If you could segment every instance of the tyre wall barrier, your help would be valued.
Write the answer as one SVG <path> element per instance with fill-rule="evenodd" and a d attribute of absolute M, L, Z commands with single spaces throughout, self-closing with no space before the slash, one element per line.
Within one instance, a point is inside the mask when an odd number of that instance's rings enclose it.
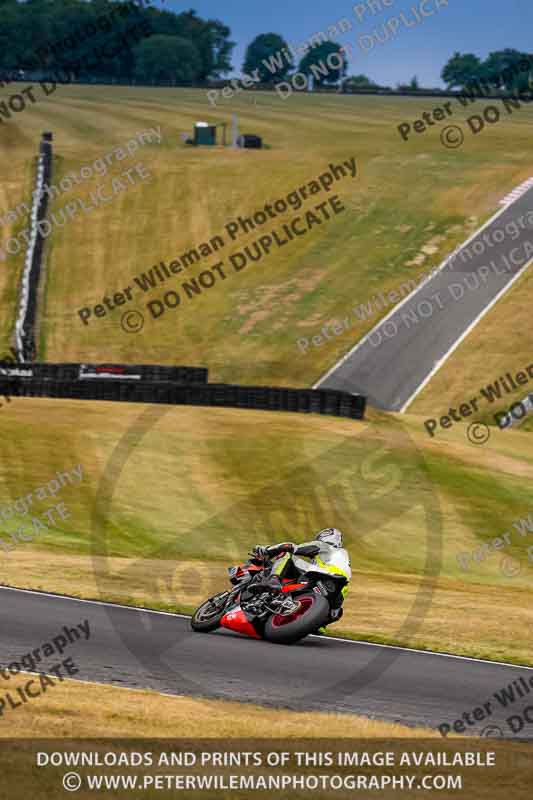
<path fill-rule="evenodd" d="M 58 380 L 34 377 L 0 376 L 0 394 L 12 397 L 50 397 L 74 399 L 170 404 L 181 405 L 230 407 L 263 410 L 314 413 L 359 419 L 363 419 L 366 406 L 366 397 L 333 390 L 293 389 L 281 387 L 232 385 L 226 384 L 179 384 L 175 382 L 118 379 L 112 381 L 100 378 L 89 380 Z"/>
<path fill-rule="evenodd" d="M 27 379 L 31 378 L 62 381 L 93 380 L 115 380 L 174 381 L 178 383 L 207 383 L 208 377 L 208 369 L 203 367 L 149 365 L 99 364 L 26 362 L 16 363 L 4 361 L 0 361 L 0 375 Z"/>

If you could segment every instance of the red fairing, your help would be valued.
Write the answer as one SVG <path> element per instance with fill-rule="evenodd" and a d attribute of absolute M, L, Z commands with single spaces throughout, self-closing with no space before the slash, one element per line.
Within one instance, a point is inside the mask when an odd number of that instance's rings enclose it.
<path fill-rule="evenodd" d="M 221 626 L 257 639 L 261 638 L 246 617 L 240 606 L 238 606 L 225 614 L 221 621 Z"/>
<path fill-rule="evenodd" d="M 281 591 L 284 593 L 288 593 L 296 590 L 308 586 L 308 583 L 292 583 L 289 585 L 287 585 L 283 587 Z"/>

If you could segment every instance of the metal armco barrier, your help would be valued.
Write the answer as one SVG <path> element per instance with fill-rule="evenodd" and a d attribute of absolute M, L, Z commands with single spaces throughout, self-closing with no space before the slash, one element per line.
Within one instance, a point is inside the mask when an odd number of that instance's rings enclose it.
<path fill-rule="evenodd" d="M 90 380 L 58 380 L 41 377 L 21 377 L 0 375 L 0 394 L 12 397 L 50 397 L 73 399 L 203 406 L 226 407 L 306 413 L 313 413 L 358 419 L 363 419 L 366 406 L 366 397 L 333 390 L 294 389 L 279 387 L 258 387 L 223 384 L 179 383 L 171 381 L 159 381 L 94 378 Z"/>
<path fill-rule="evenodd" d="M 43 186 L 50 183 L 52 172 L 52 133 L 44 132 L 40 144 L 35 189 L 32 197 L 31 226 L 30 236 L 24 269 L 21 280 L 18 316 L 15 325 L 15 337 L 17 354 L 20 359 L 29 359 L 34 358 L 36 353 L 35 328 L 37 313 L 37 302 L 44 244 L 44 238 L 42 234 L 40 225 L 45 221 L 48 204 L 48 195 L 42 192 Z"/>

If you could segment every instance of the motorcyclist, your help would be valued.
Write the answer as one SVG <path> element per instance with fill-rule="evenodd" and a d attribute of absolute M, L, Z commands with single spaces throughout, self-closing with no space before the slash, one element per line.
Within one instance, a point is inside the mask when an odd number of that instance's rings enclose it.
<path fill-rule="evenodd" d="M 278 558 L 270 571 L 266 572 L 263 579 L 257 586 L 274 590 L 281 585 L 281 580 L 286 567 L 291 558 L 300 572 L 316 571 L 346 577 L 346 583 L 338 593 L 332 598 L 330 616 L 326 624 L 338 621 L 342 617 L 343 611 L 342 606 L 348 590 L 348 585 L 351 579 L 351 570 L 349 554 L 343 546 L 343 536 L 340 530 L 333 528 L 326 528 L 318 532 L 313 540 L 299 545 L 291 542 L 285 542 L 269 546 L 255 546 L 254 551 L 261 558 L 273 558 L 284 554 L 284 558 Z"/>

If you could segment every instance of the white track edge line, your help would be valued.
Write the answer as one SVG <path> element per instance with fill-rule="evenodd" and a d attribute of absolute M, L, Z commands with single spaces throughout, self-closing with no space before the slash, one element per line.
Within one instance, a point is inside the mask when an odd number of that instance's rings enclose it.
<path fill-rule="evenodd" d="M 140 686 L 136 687 L 132 686 L 123 686 L 110 682 L 94 680 L 87 680 L 69 676 L 67 680 L 91 686 L 104 686 L 121 690 L 141 692 L 150 692 L 159 696 L 174 698 L 202 699 L 216 700 L 220 698 L 205 698 L 201 695 L 172 694 L 167 692 L 161 692 L 154 688 Z M 37 676 L 44 675 L 50 675 L 56 673 L 38 672 L 34 672 L 27 670 L 21 670 L 21 673 L 29 674 Z M 227 702 L 233 702 L 231 700 Z"/>
<path fill-rule="evenodd" d="M 404 413 L 408 407 L 414 400 L 435 374 L 444 364 L 461 343 L 498 301 L 513 285 L 529 267 L 533 262 L 531 258 L 500 291 L 470 324 L 450 348 L 434 366 L 431 371 L 399 410 L 400 413 Z"/>
<path fill-rule="evenodd" d="M 364 337 L 360 340 L 325 373 L 311 388 L 316 389 L 361 346 L 370 337 L 373 332 L 383 324 L 410 299 L 414 296 L 445 267 L 452 258 L 456 256 L 488 226 L 512 206 L 515 203 L 511 203 L 501 208 L 466 240 L 448 256 L 426 279 L 399 303 L 391 309 L 387 315 L 378 321 Z"/>
<path fill-rule="evenodd" d="M 513 664 L 506 662 L 496 661 L 446 653 L 436 651 L 405 647 L 397 645 L 390 645 L 370 642 L 362 640 L 348 639 L 332 636 L 322 636 L 310 635 L 314 638 L 321 638 L 351 644 L 363 645 L 371 647 L 378 647 L 384 649 L 393 649 L 402 651 L 455 659 L 487 664 L 497 666 L 506 666 L 516 669 L 533 670 L 531 666 Z M 10 591 L 33 594 L 57 599 L 70 600 L 88 604 L 100 605 L 115 608 L 121 608 L 149 613 L 158 614 L 185 619 L 191 619 L 190 615 L 169 612 L 96 600 L 88 600 L 67 595 L 57 594 L 0 585 L 0 591 Z M 134 687 L 116 687 L 120 688 L 130 688 L 134 689 Z M 170 694 L 171 697 L 178 696 Z M 139 690 L 143 691 L 142 686 Z"/>
<path fill-rule="evenodd" d="M 190 615 L 134 606 L 98 600 L 91 600 L 63 594 L 7 586 L 0 584 L 0 591 L 9 591 L 26 593 L 53 598 L 70 600 L 82 603 L 132 610 L 186 619 L 190 619 Z"/>

